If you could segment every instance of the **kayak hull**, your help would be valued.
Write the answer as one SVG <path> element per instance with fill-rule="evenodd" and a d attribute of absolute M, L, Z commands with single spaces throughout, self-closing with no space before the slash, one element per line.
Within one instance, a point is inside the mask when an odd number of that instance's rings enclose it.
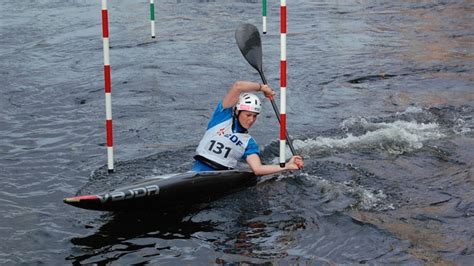
<path fill-rule="evenodd" d="M 168 176 L 163 178 L 157 177 L 149 178 L 133 184 L 92 195 L 82 195 L 63 199 L 65 203 L 76 207 L 90 210 L 105 211 L 127 211 L 150 210 L 168 210 L 179 207 L 186 207 L 201 203 L 209 202 L 217 198 L 256 184 L 257 178 L 251 171 L 241 171 L 231 170 L 229 171 L 195 172 L 189 172 Z"/>

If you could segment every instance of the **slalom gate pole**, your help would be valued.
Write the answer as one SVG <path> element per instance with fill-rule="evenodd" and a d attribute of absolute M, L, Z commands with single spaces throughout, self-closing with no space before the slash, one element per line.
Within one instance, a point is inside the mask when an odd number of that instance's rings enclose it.
<path fill-rule="evenodd" d="M 150 12 L 151 30 L 151 37 L 154 38 L 155 38 L 155 9 L 154 0 L 150 0 Z"/>
<path fill-rule="evenodd" d="M 267 14 L 266 16 L 267 10 L 267 5 L 266 0 L 262 0 L 262 24 L 263 22 L 262 30 L 263 34 L 266 34 L 267 30 Z"/>
<path fill-rule="evenodd" d="M 286 26 L 286 0 L 281 0 L 280 9 L 280 40 L 281 44 L 280 67 L 280 98 L 281 96 L 280 105 L 280 155 L 280 167 L 285 167 L 286 155 L 286 103 L 286 52 L 286 35 L 287 31 Z"/>
<path fill-rule="evenodd" d="M 113 146 L 112 117 L 111 94 L 111 71 L 110 67 L 109 44 L 109 38 L 108 19 L 107 0 L 102 0 L 102 20 L 103 42 L 104 71 L 105 92 L 106 114 L 106 135 L 107 139 L 106 143 L 107 147 L 107 155 L 108 173 L 113 172 L 114 168 L 113 153 Z"/>

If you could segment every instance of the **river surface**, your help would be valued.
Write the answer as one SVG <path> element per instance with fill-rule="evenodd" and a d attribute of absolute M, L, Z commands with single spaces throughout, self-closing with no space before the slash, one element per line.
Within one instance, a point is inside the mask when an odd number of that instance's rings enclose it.
<path fill-rule="evenodd" d="M 115 155 L 116 172 L 106 174 L 105 119 L 100 1 L 82 0 L 41 0 L 23 1 L 3 0 L 0 9 L 0 265 L 126 264 L 183 265 L 277 264 L 328 265 L 341 264 L 472 265 L 474 256 L 474 1 L 358 1 L 302 0 L 288 1 L 288 80 L 287 105 L 288 129 L 298 153 L 305 158 L 305 170 L 263 177 L 256 186 L 229 195 L 191 211 L 176 214 L 147 212 L 115 214 L 82 210 L 63 204 L 62 198 L 103 189 L 156 175 L 190 170 L 193 152 L 217 103 L 235 80 L 259 81 L 259 76 L 246 62 L 235 44 L 234 31 L 240 23 L 252 23 L 261 29 L 261 1 L 159 0 L 156 4 L 156 39 L 150 38 L 148 1 L 109 1 L 109 10 Z M 269 84 L 279 92 L 279 1 L 268 1 L 268 34 L 262 36 L 264 68 Z M 264 110 L 251 132 L 263 150 L 262 157 L 266 163 L 277 163 L 279 130 L 270 104 L 265 100 Z"/>

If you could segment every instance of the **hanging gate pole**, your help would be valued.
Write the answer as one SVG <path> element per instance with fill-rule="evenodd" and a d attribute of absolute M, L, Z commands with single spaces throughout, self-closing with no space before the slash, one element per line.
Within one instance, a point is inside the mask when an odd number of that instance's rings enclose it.
<path fill-rule="evenodd" d="M 262 30 L 263 34 L 266 34 L 267 30 L 267 14 L 266 16 L 267 10 L 267 5 L 266 0 L 262 0 L 262 24 L 263 22 Z"/>
<path fill-rule="evenodd" d="M 286 0 L 281 0 L 280 11 L 280 40 L 281 44 L 280 65 L 280 98 L 281 96 L 280 105 L 280 161 L 280 166 L 283 167 L 285 166 L 286 157 L 286 32 Z"/>
<path fill-rule="evenodd" d="M 112 117 L 111 94 L 111 74 L 109 52 L 109 36 L 108 21 L 107 0 L 102 0 L 102 18 L 103 40 L 103 46 L 104 68 L 105 95 L 106 111 L 106 135 L 107 139 L 106 143 L 107 147 L 107 157 L 108 173 L 113 172 L 114 168 L 113 153 L 113 146 Z"/>
<path fill-rule="evenodd" d="M 155 11 L 154 0 L 150 0 L 150 13 L 151 29 L 151 37 L 154 38 L 155 38 Z"/>

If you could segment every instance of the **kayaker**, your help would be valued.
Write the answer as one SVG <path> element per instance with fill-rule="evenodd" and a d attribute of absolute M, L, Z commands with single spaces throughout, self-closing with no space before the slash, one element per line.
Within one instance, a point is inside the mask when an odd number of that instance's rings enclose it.
<path fill-rule="evenodd" d="M 218 104 L 216 109 L 209 122 L 205 133 L 196 150 L 195 161 L 192 168 L 193 171 L 205 171 L 228 170 L 235 168 L 239 160 L 245 160 L 256 175 L 264 175 L 276 173 L 287 170 L 295 170 L 302 169 L 304 165 L 303 160 L 301 156 L 294 156 L 287 162 L 283 168 L 278 165 L 264 165 L 261 163 L 259 147 L 253 137 L 248 134 L 248 130 L 253 126 L 262 108 L 260 99 L 253 92 L 257 92 L 261 91 L 267 97 L 276 94 L 268 85 L 245 81 L 236 81 L 225 96 Z"/>

